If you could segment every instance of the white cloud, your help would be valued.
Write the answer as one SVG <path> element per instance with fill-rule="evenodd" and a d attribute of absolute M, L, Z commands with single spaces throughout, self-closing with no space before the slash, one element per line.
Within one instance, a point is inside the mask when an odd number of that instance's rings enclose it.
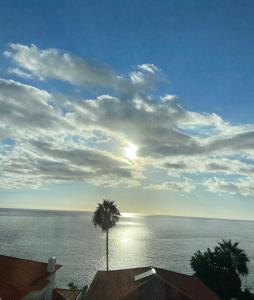
<path fill-rule="evenodd" d="M 10 44 L 5 54 L 15 66 L 8 69 L 10 73 L 28 80 L 33 77 L 46 80 L 51 78 L 68 82 L 81 88 L 85 85 L 101 85 L 108 88 L 108 94 L 98 96 L 93 99 L 68 99 L 66 95 L 57 96 L 45 90 L 12 80 L 0 79 L 0 138 L 2 142 L 0 146 L 0 167 L 2 179 L 1 185 L 10 187 L 26 186 L 37 187 L 44 183 L 64 181 L 85 181 L 100 185 L 115 186 L 121 184 L 128 186 L 143 184 L 143 178 L 147 176 L 146 168 L 159 169 L 163 172 L 177 176 L 173 181 L 169 181 L 166 173 L 165 181 L 159 184 L 152 184 L 146 189 L 192 192 L 199 183 L 179 176 L 205 175 L 214 177 L 220 175 L 222 179 L 213 178 L 205 182 L 204 186 L 211 192 L 237 193 L 243 195 L 252 195 L 252 190 L 249 186 L 253 180 L 254 162 L 254 124 L 232 125 L 217 114 L 200 113 L 186 110 L 180 105 L 177 96 L 168 94 L 164 96 L 154 95 L 157 80 L 164 79 L 160 69 L 152 64 L 141 64 L 125 75 L 115 73 L 110 68 L 92 64 L 88 61 L 65 52 L 54 49 L 42 50 L 33 45 Z M 125 158 L 123 148 L 128 142 L 137 146 L 137 157 L 131 161 Z M 238 179 L 232 183 L 227 177 L 233 175 Z M 14 141 L 7 146 L 5 138 L 10 138 Z"/>
<path fill-rule="evenodd" d="M 182 192 L 189 193 L 193 191 L 196 187 L 195 183 L 191 180 L 186 178 L 181 178 L 181 181 L 170 181 L 164 182 L 157 184 L 152 184 L 144 188 L 146 189 L 158 191 L 163 190 L 167 190 L 177 192 Z"/>
<path fill-rule="evenodd" d="M 32 77 L 32 75 L 28 73 L 27 73 L 22 70 L 18 68 L 9 68 L 8 70 L 10 74 L 13 74 L 19 77 L 21 77 L 27 79 L 31 79 Z"/>
<path fill-rule="evenodd" d="M 208 189 L 208 191 L 215 193 L 226 193 L 236 195 L 234 194 L 239 194 L 243 196 L 254 196 L 254 180 L 246 179 L 246 178 L 233 181 L 227 181 L 223 179 L 214 177 L 209 179 L 202 184 Z"/>
<path fill-rule="evenodd" d="M 107 68 L 93 64 L 87 61 L 83 60 L 68 53 L 53 49 L 41 50 L 34 45 L 29 46 L 13 43 L 9 45 L 9 49 L 5 53 L 6 56 L 12 59 L 15 64 L 19 67 L 19 73 L 24 71 L 20 70 L 20 68 L 42 80 L 49 78 L 53 78 L 69 82 L 73 84 L 88 84 L 111 85 L 116 79 L 115 75 Z"/>
<path fill-rule="evenodd" d="M 161 167 L 167 169 L 170 175 L 188 174 L 192 173 L 193 174 L 211 174 L 236 175 L 243 176 L 252 177 L 254 173 L 254 166 L 253 162 L 246 163 L 236 159 L 232 159 L 220 157 L 219 158 L 206 156 L 202 157 L 198 156 L 199 157 L 184 157 L 171 159 L 170 161 L 162 162 Z"/>
<path fill-rule="evenodd" d="M 10 147 L 4 154 L 0 154 L 0 168 L 2 180 L 0 186 L 15 187 L 25 187 L 23 186 L 38 187 L 44 183 L 72 181 L 84 181 L 107 186 L 131 186 L 138 185 L 139 174 L 139 170 L 134 168 L 123 159 L 117 157 L 105 151 L 101 151 L 83 146 L 74 144 L 65 140 L 59 139 L 56 137 L 48 137 L 47 142 L 39 140 L 20 141 L 15 147 Z"/>
<path fill-rule="evenodd" d="M 10 72 L 18 76 L 25 78 L 30 78 L 34 76 L 41 80 L 54 79 L 65 81 L 75 85 L 93 85 L 105 86 L 112 89 L 120 90 L 127 95 L 137 93 L 137 89 L 149 89 L 154 86 L 154 81 L 158 81 L 160 70 L 151 64 L 138 65 L 136 70 L 131 72 L 126 76 L 119 74 L 115 74 L 108 66 L 92 63 L 87 60 L 77 57 L 69 53 L 52 48 L 43 50 L 34 45 L 28 46 L 20 44 L 10 43 L 7 51 L 4 54 L 18 67 L 12 68 L 8 68 Z"/>
<path fill-rule="evenodd" d="M 29 128 L 34 131 L 40 129 L 55 129 L 58 127 L 66 125 L 60 112 L 50 104 L 52 97 L 47 91 L 43 90 L 11 80 L 0 79 L 0 127 L 4 126 L 6 128 L 15 128 L 11 133 L 15 134 L 17 129 L 27 129 Z"/>
<path fill-rule="evenodd" d="M 144 64 L 136 66 L 139 68 L 137 69 L 148 71 L 146 72 L 152 73 L 153 73 L 153 74 L 158 72 L 160 70 L 153 64 Z"/>

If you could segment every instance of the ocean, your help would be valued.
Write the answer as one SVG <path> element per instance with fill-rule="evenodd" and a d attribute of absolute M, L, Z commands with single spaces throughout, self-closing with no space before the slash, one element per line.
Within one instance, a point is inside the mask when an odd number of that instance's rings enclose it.
<path fill-rule="evenodd" d="M 213 247 L 223 239 L 231 239 L 235 241 L 240 241 L 240 245 L 247 253 L 250 259 L 250 273 L 244 285 L 247 284 L 249 288 L 254 289 L 254 221 L 244 221 L 209 219 L 161 216 L 146 216 L 131 214 L 124 214 L 115 228 L 110 231 L 109 251 L 110 255 L 109 262 L 111 269 L 127 268 L 145 266 L 155 266 L 192 275 L 190 258 L 197 249 L 204 250 L 208 247 Z M 105 270 L 105 237 L 100 230 L 91 224 L 91 212 L 76 212 L 0 209 L 0 254 L 42 261 L 47 261 L 48 257 L 57 256 L 57 263 L 64 265 L 57 273 L 56 283 L 58 287 L 66 287 L 69 282 L 75 282 L 79 287 L 90 283 L 97 270 Z"/>

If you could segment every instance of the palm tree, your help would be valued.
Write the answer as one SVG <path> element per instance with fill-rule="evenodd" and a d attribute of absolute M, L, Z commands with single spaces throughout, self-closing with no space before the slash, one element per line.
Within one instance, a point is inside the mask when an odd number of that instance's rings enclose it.
<path fill-rule="evenodd" d="M 100 227 L 102 231 L 102 233 L 106 232 L 106 259 L 107 259 L 106 263 L 107 267 L 106 268 L 108 272 L 109 268 L 109 257 L 108 245 L 108 241 L 109 229 L 115 226 L 118 221 L 119 221 L 120 213 L 115 204 L 114 201 L 103 199 L 103 202 L 98 204 L 98 205 L 93 215 L 92 221 L 95 227 Z"/>
<path fill-rule="evenodd" d="M 248 268 L 247 263 L 249 262 L 249 258 L 244 250 L 238 247 L 239 243 L 240 242 L 234 242 L 234 243 L 230 240 L 224 240 L 221 242 L 217 244 L 219 245 L 215 248 L 215 252 L 216 251 L 223 256 L 225 256 L 225 259 L 228 260 L 229 264 L 229 268 L 231 267 L 238 275 L 243 276 L 248 275 Z"/>
<path fill-rule="evenodd" d="M 248 274 L 248 263 L 249 259 L 245 251 L 239 247 L 239 242 L 233 242 L 230 240 L 223 240 L 212 250 L 208 248 L 204 253 L 198 251 L 192 256 L 191 261 L 191 267 L 195 272 L 197 276 L 221 298 L 223 299 L 240 298 L 241 294 L 241 280 L 240 276 L 244 276 Z"/>

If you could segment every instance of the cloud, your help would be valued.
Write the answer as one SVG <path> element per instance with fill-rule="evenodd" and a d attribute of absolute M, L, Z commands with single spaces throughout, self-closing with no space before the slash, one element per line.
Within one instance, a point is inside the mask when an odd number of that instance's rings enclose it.
<path fill-rule="evenodd" d="M 214 177 L 209 179 L 202 184 L 208 189 L 208 191 L 215 193 L 224 193 L 233 194 L 231 195 L 239 194 L 243 196 L 253 196 L 254 194 L 254 180 L 250 180 L 242 179 L 234 181 L 226 181 L 223 179 Z"/>
<path fill-rule="evenodd" d="M 71 147 L 70 149 L 66 149 L 66 144 L 64 149 L 61 147 L 56 148 L 48 143 L 39 141 L 31 141 L 32 146 L 34 147 L 37 153 L 41 153 L 55 159 L 66 161 L 73 166 L 82 166 L 88 168 L 94 172 L 95 176 L 106 175 L 112 175 L 128 178 L 132 178 L 131 170 L 129 167 L 129 165 L 120 159 L 110 154 L 105 151 L 101 151 L 94 149 L 82 147 L 79 146 L 78 148 Z"/>
<path fill-rule="evenodd" d="M 145 71 L 153 74 L 158 72 L 160 70 L 153 64 L 141 64 L 143 65 L 138 65 L 137 68 L 141 70 L 145 70 Z"/>
<path fill-rule="evenodd" d="M 0 128 L 5 126 L 5 130 L 16 127 L 12 132 L 15 134 L 16 129 L 22 128 L 25 129 L 38 130 L 39 128 L 44 129 L 55 129 L 58 127 L 66 125 L 62 117 L 61 112 L 51 105 L 52 96 L 47 91 L 43 90 L 11 80 L 0 79 Z"/>
<path fill-rule="evenodd" d="M 153 64 L 141 64 L 133 68 L 126 74 L 119 74 L 102 65 L 95 64 L 66 52 L 54 49 L 40 49 L 34 45 L 10 44 L 5 54 L 11 63 L 8 76 L 18 76 L 28 81 L 35 78 L 42 80 L 54 79 L 63 81 L 79 87 L 85 95 L 85 87 L 103 86 L 108 92 L 93 98 L 79 97 L 75 99 L 75 93 L 69 98 L 61 93 L 55 94 L 40 88 L 9 79 L 0 79 L 0 154 L 1 185 L 7 187 L 24 186 L 37 187 L 49 182 L 84 181 L 94 184 L 115 187 L 120 185 L 129 186 L 140 185 L 147 189 L 186 192 L 191 192 L 201 183 L 187 178 L 195 175 L 212 177 L 202 185 L 210 192 L 226 192 L 230 194 L 252 195 L 252 189 L 254 165 L 254 124 L 233 125 L 215 113 L 201 113 L 184 109 L 176 95 L 156 95 L 156 85 L 158 81 L 166 81 L 161 70 Z M 147 175 L 150 182 L 154 179 L 148 169 L 161 172 L 165 178 L 163 183 L 146 186 L 143 180 Z M 137 158 L 131 161 L 126 158 L 123 149 L 129 143 L 137 146 Z M 7 146 L 6 142 L 8 138 L 13 141 Z M 237 181 L 229 180 L 233 174 Z M 174 181 L 169 180 L 174 175 Z"/>
<path fill-rule="evenodd" d="M 106 132 L 110 132 L 111 135 L 130 139 L 133 143 L 139 145 L 139 154 L 143 156 L 160 156 L 170 154 L 176 154 L 181 151 L 188 154 L 190 147 L 199 147 L 198 142 L 191 137 L 181 132 L 175 128 L 177 122 L 185 117 L 185 113 L 183 109 L 173 102 L 162 103 L 144 96 L 140 95 L 128 101 L 107 95 L 103 95 L 93 100 L 82 100 L 77 103 L 73 102 L 69 103 L 69 107 L 70 112 L 67 117 L 71 123 L 77 126 L 96 128 Z"/>
<path fill-rule="evenodd" d="M 153 190 L 158 191 L 165 190 L 177 192 L 182 192 L 189 193 L 193 191 L 196 187 L 195 183 L 191 180 L 186 178 L 182 178 L 181 181 L 171 181 L 163 182 L 159 184 L 152 184 L 150 185 L 145 187 L 145 189 Z"/>
<path fill-rule="evenodd" d="M 22 70 L 18 68 L 9 68 L 8 70 L 10 74 L 17 75 L 15 76 L 21 77 L 27 79 L 31 79 L 32 77 L 32 75 L 27 73 Z"/>
<path fill-rule="evenodd" d="M 28 46 L 26 45 L 11 43 L 7 51 L 4 52 L 5 56 L 11 60 L 17 67 L 13 68 L 9 68 L 9 72 L 18 76 L 28 79 L 34 76 L 41 80 L 52 79 L 61 80 L 76 85 L 82 85 L 103 86 L 111 89 L 120 90 L 127 95 L 134 94 L 139 90 L 150 89 L 154 86 L 154 82 L 159 79 L 160 70 L 152 64 L 145 64 L 137 66 L 137 69 L 124 76 L 123 75 L 114 73 L 109 67 L 101 64 L 96 64 L 84 59 L 75 56 L 67 52 L 61 51 L 53 48 L 42 50 L 35 45 Z"/>
<path fill-rule="evenodd" d="M 23 186 L 37 187 L 45 183 L 72 181 L 84 181 L 99 185 L 113 186 L 117 187 L 123 185 L 126 187 L 131 186 L 138 185 L 139 173 L 128 162 L 113 155 L 107 152 L 81 146 L 74 145 L 73 143 L 55 138 L 49 138 L 48 142 L 37 140 L 24 141 L 10 149 L 8 153 L 0 155 L 1 164 L 0 169 L 3 180 L 1 186 L 8 185 L 5 187 L 25 187 Z M 13 182 L 11 184 L 11 177 Z"/>
<path fill-rule="evenodd" d="M 224 158 L 220 157 L 220 158 L 206 156 L 204 157 L 196 157 L 188 158 L 184 157 L 178 158 L 174 158 L 173 160 L 169 161 L 163 163 L 162 168 L 165 168 L 171 175 L 174 174 L 180 175 L 181 174 L 215 174 L 232 175 L 236 175 L 250 177 L 254 174 L 254 167 L 253 162 L 248 162 L 248 163 L 235 159 Z"/>
<path fill-rule="evenodd" d="M 236 134 L 233 133 L 227 137 L 223 136 L 224 137 L 219 137 L 216 139 L 207 144 L 206 149 L 207 147 L 207 151 L 213 151 L 218 152 L 222 150 L 226 150 L 229 152 L 241 152 L 245 150 L 253 150 L 254 148 L 254 131 L 252 127 L 250 130 L 246 130 L 245 132 L 235 133 Z"/>
<path fill-rule="evenodd" d="M 96 65 L 65 52 L 54 49 L 41 50 L 34 45 L 29 46 L 11 43 L 8 50 L 4 54 L 13 61 L 20 69 L 13 69 L 16 75 L 22 75 L 25 73 L 22 69 L 28 72 L 26 76 L 35 76 L 41 80 L 44 80 L 50 78 L 66 81 L 76 85 L 79 84 L 108 85 L 112 85 L 116 79 L 115 75 L 107 68 L 102 66 Z"/>

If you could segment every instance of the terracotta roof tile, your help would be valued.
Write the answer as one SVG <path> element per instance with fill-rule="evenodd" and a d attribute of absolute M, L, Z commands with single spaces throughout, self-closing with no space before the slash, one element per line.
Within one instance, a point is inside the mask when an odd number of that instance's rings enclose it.
<path fill-rule="evenodd" d="M 19 299 L 23 296 L 32 291 L 39 290 L 47 286 L 50 283 L 47 279 L 50 274 L 47 271 L 47 263 L 12 257 L 0 255 L 0 297 L 4 300 L 14 300 Z M 57 265 L 55 271 L 57 271 L 62 265 Z"/>
<path fill-rule="evenodd" d="M 85 297 L 85 300 L 139 300 L 143 299 L 148 300 L 219 300 L 219 298 L 206 286 L 196 277 L 170 271 L 158 268 L 155 268 L 156 274 L 142 280 L 136 281 L 135 282 L 134 277 L 151 269 L 151 267 L 146 267 L 140 268 L 110 271 L 109 272 L 103 271 L 98 271 Z"/>

